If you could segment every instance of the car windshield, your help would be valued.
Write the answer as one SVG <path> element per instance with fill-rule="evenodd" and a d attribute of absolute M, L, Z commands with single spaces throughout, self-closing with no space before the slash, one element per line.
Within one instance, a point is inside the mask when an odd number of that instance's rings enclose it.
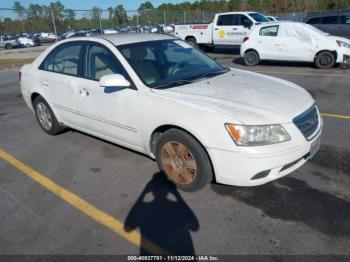
<path fill-rule="evenodd" d="M 312 32 L 322 36 L 329 35 L 329 33 L 327 33 L 309 24 L 307 24 L 303 23 L 303 27 L 304 26 L 308 29 L 312 31 Z"/>
<path fill-rule="evenodd" d="M 263 15 L 259 13 L 249 13 L 249 17 L 250 16 L 257 22 L 261 23 L 265 22 L 269 22 L 269 19 Z"/>
<path fill-rule="evenodd" d="M 162 40 L 158 41 L 152 41 L 136 43 L 118 46 L 117 47 L 143 82 L 148 86 L 154 88 L 170 87 L 177 85 L 181 85 L 202 79 L 215 76 L 227 72 L 228 69 L 222 66 L 199 50 L 180 40 Z"/>

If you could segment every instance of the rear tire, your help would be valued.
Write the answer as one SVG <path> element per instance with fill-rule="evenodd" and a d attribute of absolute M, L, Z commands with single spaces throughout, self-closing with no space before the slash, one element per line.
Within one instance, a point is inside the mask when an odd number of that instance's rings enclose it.
<path fill-rule="evenodd" d="M 50 135 L 56 135 L 60 133 L 64 130 L 64 127 L 60 125 L 52 110 L 48 104 L 43 97 L 39 96 L 34 100 L 33 105 L 35 112 L 36 118 L 40 126 L 44 132 Z"/>
<path fill-rule="evenodd" d="M 159 137 L 156 146 L 156 158 L 159 168 L 167 177 L 171 181 L 180 189 L 184 191 L 191 192 L 198 191 L 208 184 L 213 180 L 213 172 L 210 160 L 206 152 L 199 142 L 189 134 L 179 129 L 169 129 Z"/>
<path fill-rule="evenodd" d="M 186 42 L 193 46 L 194 47 L 198 47 L 197 40 L 193 37 L 188 37 L 187 39 L 186 37 Z"/>
<path fill-rule="evenodd" d="M 315 60 L 315 64 L 317 68 L 322 69 L 329 69 L 333 67 L 334 67 L 336 60 L 334 54 L 328 51 L 323 51 L 316 56 Z"/>
<path fill-rule="evenodd" d="M 12 49 L 12 45 L 8 43 L 8 44 L 5 45 L 5 49 Z"/>
<path fill-rule="evenodd" d="M 244 61 L 247 66 L 255 66 L 259 64 L 260 60 L 259 55 L 256 51 L 252 50 L 248 51 L 247 51 L 244 56 Z"/>

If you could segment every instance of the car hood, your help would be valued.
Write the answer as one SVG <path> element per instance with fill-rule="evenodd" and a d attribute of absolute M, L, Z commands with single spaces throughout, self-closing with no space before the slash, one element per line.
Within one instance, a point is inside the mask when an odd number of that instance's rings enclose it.
<path fill-rule="evenodd" d="M 251 119 L 256 119 L 256 113 L 266 119 L 270 116 L 281 116 L 273 119 L 286 119 L 286 116 L 293 115 L 303 112 L 307 107 L 312 105 L 314 101 L 310 94 L 302 88 L 290 82 L 280 79 L 264 75 L 236 69 L 232 69 L 228 72 L 218 76 L 193 83 L 167 89 L 163 90 L 155 90 L 155 92 L 160 92 L 164 95 L 205 107 L 233 115 L 239 114 L 238 119 L 243 122 L 251 116 Z"/>

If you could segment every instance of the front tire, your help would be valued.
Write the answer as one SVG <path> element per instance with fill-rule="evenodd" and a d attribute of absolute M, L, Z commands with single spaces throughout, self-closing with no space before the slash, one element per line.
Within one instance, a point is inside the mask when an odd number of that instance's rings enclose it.
<path fill-rule="evenodd" d="M 40 96 L 38 96 L 35 100 L 33 104 L 35 112 L 36 118 L 39 124 L 43 131 L 50 135 L 56 135 L 63 131 L 64 127 L 60 125 L 52 110 L 48 104 L 45 100 L 45 99 Z"/>
<path fill-rule="evenodd" d="M 332 52 L 327 51 L 323 51 L 316 56 L 315 60 L 315 64 L 317 68 L 322 69 L 329 69 L 333 67 L 334 67 L 336 61 L 335 57 Z"/>
<path fill-rule="evenodd" d="M 244 56 L 244 61 L 247 66 L 255 66 L 259 64 L 260 60 L 259 55 L 256 51 L 252 50 L 248 51 L 247 51 Z"/>
<path fill-rule="evenodd" d="M 5 49 L 12 49 L 12 45 L 8 43 L 8 44 L 5 45 Z"/>
<path fill-rule="evenodd" d="M 213 177 L 213 173 L 210 160 L 206 152 L 197 140 L 187 133 L 178 129 L 169 129 L 160 136 L 157 142 L 156 149 L 156 157 L 159 168 L 167 177 L 170 180 L 179 188 L 184 191 L 191 192 L 198 191 L 212 181 Z"/>

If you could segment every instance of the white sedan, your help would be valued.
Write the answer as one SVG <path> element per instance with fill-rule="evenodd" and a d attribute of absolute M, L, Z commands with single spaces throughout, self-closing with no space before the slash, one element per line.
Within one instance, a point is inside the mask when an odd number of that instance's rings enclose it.
<path fill-rule="evenodd" d="M 262 60 L 271 60 L 290 61 L 309 62 L 314 63 L 318 68 L 325 69 L 331 68 L 337 63 L 350 64 L 350 40 L 346 38 L 332 36 L 308 24 L 295 22 L 271 22 L 271 23 L 260 25 L 254 28 L 241 46 L 241 55 L 244 59 L 246 65 L 251 66 L 257 65 Z"/>
<path fill-rule="evenodd" d="M 235 69 L 225 68 L 197 49 L 182 41 L 170 36 L 153 34 L 118 34 L 70 39 L 59 42 L 50 47 L 31 64 L 25 65 L 20 71 L 22 95 L 26 103 L 35 113 L 39 124 L 44 131 L 52 136 L 58 134 L 66 127 L 71 127 L 142 153 L 156 159 L 160 169 L 181 189 L 189 191 L 198 190 L 214 179 L 219 183 L 243 186 L 260 185 L 284 176 L 298 168 L 315 155 L 319 147 L 322 127 L 322 120 L 311 94 L 295 84 L 279 79 Z"/>

